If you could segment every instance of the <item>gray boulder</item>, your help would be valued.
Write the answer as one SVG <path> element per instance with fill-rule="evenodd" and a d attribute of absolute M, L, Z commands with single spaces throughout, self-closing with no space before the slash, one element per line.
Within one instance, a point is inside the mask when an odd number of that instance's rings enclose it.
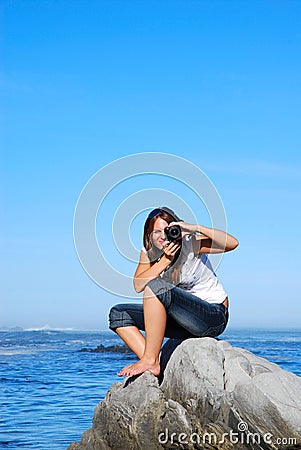
<path fill-rule="evenodd" d="M 301 378 L 260 357 L 240 348 L 232 347 L 228 342 L 207 337 L 203 338 L 188 339 L 182 342 L 170 340 L 163 349 L 161 359 L 164 378 L 158 379 L 149 372 L 114 384 L 108 392 L 105 399 L 96 406 L 92 428 L 84 432 L 80 443 L 72 443 L 67 450 L 110 450 L 213 449 L 258 449 L 301 448 Z"/>

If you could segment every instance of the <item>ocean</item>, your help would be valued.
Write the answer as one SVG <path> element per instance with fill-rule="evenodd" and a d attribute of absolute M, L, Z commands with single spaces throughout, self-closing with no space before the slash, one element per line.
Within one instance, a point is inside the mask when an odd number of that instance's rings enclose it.
<path fill-rule="evenodd" d="M 109 331 L 26 330 L 28 331 L 0 331 L 0 374 L 1 386 L 0 449 L 22 449 L 65 450 L 71 442 L 79 441 L 84 430 L 90 428 L 95 406 L 105 397 L 107 391 L 113 383 L 123 380 L 116 375 L 118 370 L 136 358 L 133 354 L 79 352 L 83 348 L 94 349 L 101 344 L 105 346 L 123 344 L 118 336 Z M 232 345 L 244 348 L 279 365 L 301 377 L 301 330 L 273 330 L 267 331 L 251 329 L 235 330 L 228 329 L 220 338 L 229 341 Z"/>

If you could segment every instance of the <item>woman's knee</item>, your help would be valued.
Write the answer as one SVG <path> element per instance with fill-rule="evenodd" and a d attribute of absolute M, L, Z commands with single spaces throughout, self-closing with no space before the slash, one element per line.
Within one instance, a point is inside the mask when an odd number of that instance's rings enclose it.
<path fill-rule="evenodd" d="M 166 281 L 159 277 L 158 277 L 148 282 L 144 290 L 144 295 L 146 296 L 150 295 L 151 296 L 156 296 L 164 306 L 166 310 L 168 310 L 170 306 L 172 299 L 171 292 L 174 287 L 175 286 L 170 283 L 166 282 Z"/>

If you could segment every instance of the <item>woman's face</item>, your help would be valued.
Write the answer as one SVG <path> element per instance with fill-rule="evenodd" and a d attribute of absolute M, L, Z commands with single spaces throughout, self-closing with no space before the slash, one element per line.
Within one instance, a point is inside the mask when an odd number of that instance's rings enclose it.
<path fill-rule="evenodd" d="M 166 236 L 164 230 L 168 226 L 168 222 L 162 218 L 158 217 L 155 221 L 154 223 L 153 230 L 151 234 L 151 240 L 154 245 L 159 249 L 162 250 L 163 247 L 166 242 Z"/>

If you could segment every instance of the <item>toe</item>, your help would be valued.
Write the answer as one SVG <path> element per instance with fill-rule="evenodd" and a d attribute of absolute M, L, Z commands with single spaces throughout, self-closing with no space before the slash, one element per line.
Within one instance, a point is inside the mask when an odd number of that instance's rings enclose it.
<path fill-rule="evenodd" d="M 127 366 L 126 366 L 120 370 L 117 374 L 119 376 L 126 376 L 127 373 L 130 366 L 131 365 Z"/>

